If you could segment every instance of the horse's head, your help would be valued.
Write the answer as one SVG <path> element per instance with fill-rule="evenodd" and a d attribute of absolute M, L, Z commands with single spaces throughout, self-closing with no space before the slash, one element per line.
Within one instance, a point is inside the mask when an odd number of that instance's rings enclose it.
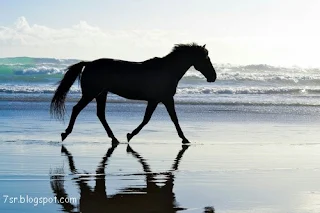
<path fill-rule="evenodd" d="M 208 55 L 208 51 L 205 47 L 205 45 L 203 46 L 197 46 L 194 58 L 193 59 L 193 64 L 192 64 L 196 70 L 200 71 L 206 78 L 208 82 L 214 82 L 216 79 L 216 73 L 214 68 L 212 64 Z"/>

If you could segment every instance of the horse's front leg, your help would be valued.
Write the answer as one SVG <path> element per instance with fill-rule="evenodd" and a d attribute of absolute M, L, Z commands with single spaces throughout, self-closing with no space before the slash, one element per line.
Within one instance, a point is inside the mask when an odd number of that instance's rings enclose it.
<path fill-rule="evenodd" d="M 128 142 L 132 139 L 132 137 L 139 133 L 144 126 L 148 123 L 151 118 L 152 115 L 158 104 L 158 102 L 154 101 L 148 101 L 148 104 L 145 113 L 144 118 L 141 124 L 134 130 L 130 133 L 127 134 L 127 138 Z"/>
<path fill-rule="evenodd" d="M 178 122 L 178 119 L 176 114 L 174 102 L 173 97 L 170 98 L 162 102 L 165 106 L 169 114 L 171 119 L 173 122 L 175 126 L 179 136 L 182 140 L 182 143 L 189 143 L 188 139 L 185 137 Z"/>

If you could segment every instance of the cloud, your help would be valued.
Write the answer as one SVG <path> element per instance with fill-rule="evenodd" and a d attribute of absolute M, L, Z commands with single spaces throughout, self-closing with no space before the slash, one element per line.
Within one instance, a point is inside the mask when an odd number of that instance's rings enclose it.
<path fill-rule="evenodd" d="M 172 42 L 176 42 L 181 41 L 184 34 L 179 32 L 172 32 L 157 30 L 111 30 L 107 31 L 95 26 L 90 25 L 85 21 L 81 21 L 77 24 L 67 28 L 56 29 L 35 24 L 30 26 L 25 17 L 19 17 L 12 27 L 0 26 L 0 43 L 1 47 L 0 57 L 25 55 L 28 56 L 51 57 L 66 58 L 91 58 L 112 56 L 116 57 L 137 59 L 145 57 L 151 53 L 147 54 L 143 52 L 151 46 L 158 49 L 158 54 L 162 52 L 163 54 L 167 53 L 172 46 Z M 130 52 L 133 48 L 140 54 Z"/>
<path fill-rule="evenodd" d="M 34 24 L 30 25 L 25 17 L 21 17 L 11 26 L 0 26 L 0 57 L 28 56 L 39 57 L 72 58 L 89 60 L 104 57 L 128 60 L 142 60 L 156 56 L 162 56 L 166 54 L 170 51 L 174 44 L 182 43 L 197 42 L 200 44 L 206 44 L 212 61 L 216 63 L 253 64 L 287 65 L 314 66 L 320 66 L 317 53 L 320 48 L 320 43 L 317 35 L 302 34 L 294 35 L 277 35 L 276 31 L 273 35 L 255 36 L 226 35 L 218 37 L 213 34 L 213 32 L 203 33 L 191 29 L 187 29 L 183 32 L 179 31 L 154 29 L 146 30 L 137 29 L 133 30 L 106 30 L 83 21 L 68 28 L 52 28 L 45 26 Z M 211 26 L 206 26 L 209 30 Z"/>

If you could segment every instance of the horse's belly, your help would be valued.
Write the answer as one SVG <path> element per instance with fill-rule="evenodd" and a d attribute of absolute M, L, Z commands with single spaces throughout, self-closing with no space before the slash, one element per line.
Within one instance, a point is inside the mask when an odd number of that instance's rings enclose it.
<path fill-rule="evenodd" d="M 144 100 L 157 99 L 161 98 L 161 93 L 155 92 L 157 91 L 147 90 L 140 90 L 135 88 L 131 88 L 121 89 L 117 88 L 115 89 L 110 89 L 109 91 L 115 94 L 128 99 L 139 100 Z"/>
<path fill-rule="evenodd" d="M 148 94 L 136 93 L 126 91 L 125 92 L 123 91 L 117 91 L 117 90 L 115 91 L 111 90 L 109 91 L 115 94 L 128 99 L 137 100 L 150 100 L 150 96 L 146 95 Z"/>
<path fill-rule="evenodd" d="M 147 82 L 147 83 L 139 83 L 129 82 L 131 83 L 123 84 L 118 84 L 109 89 L 109 91 L 113 93 L 128 99 L 139 100 L 161 100 L 167 98 L 165 97 L 173 96 L 175 92 L 176 87 L 169 87 L 164 83 Z"/>

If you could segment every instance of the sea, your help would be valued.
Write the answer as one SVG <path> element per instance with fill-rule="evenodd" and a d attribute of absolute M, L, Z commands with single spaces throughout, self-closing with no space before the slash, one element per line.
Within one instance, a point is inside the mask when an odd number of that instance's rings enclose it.
<path fill-rule="evenodd" d="M 182 79 L 179 84 L 175 98 L 176 103 L 187 104 L 231 105 L 270 106 L 320 106 L 320 68 L 304 68 L 295 66 L 289 67 L 273 66 L 265 64 L 243 65 L 221 64 L 213 64 L 217 73 L 217 80 L 213 83 L 208 83 L 202 74 L 191 67 Z M 57 82 L 61 79 L 68 66 L 81 61 L 74 59 L 36 58 L 26 57 L 0 58 L 0 101 L 34 101 L 45 102 L 50 100 L 57 86 Z M 77 101 L 81 93 L 79 84 L 75 83 L 69 93 L 69 101 Z M 127 100 L 111 94 L 108 98 L 112 102 L 127 102 Z"/>

